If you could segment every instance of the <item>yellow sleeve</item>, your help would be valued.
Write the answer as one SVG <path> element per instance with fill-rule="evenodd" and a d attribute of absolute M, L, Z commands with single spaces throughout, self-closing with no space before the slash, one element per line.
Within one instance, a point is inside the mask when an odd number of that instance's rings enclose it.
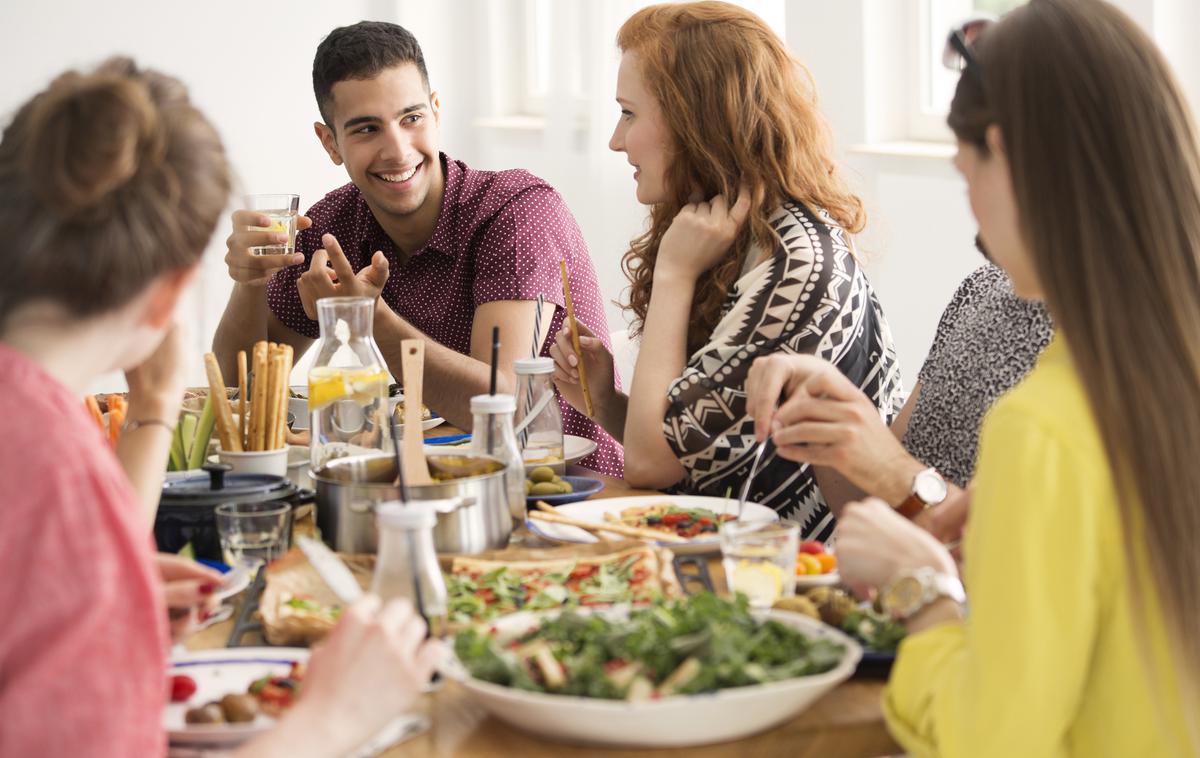
<path fill-rule="evenodd" d="M 1065 754 L 1065 737 L 1085 685 L 1101 607 L 1101 545 L 1106 535 L 1104 508 L 1112 503 L 1102 460 L 1088 460 L 1071 440 L 1016 404 L 1002 400 L 985 423 L 965 551 L 969 607 L 965 622 L 937 626 L 903 642 L 883 700 L 889 727 L 904 747 L 917 756 L 1056 756 Z"/>

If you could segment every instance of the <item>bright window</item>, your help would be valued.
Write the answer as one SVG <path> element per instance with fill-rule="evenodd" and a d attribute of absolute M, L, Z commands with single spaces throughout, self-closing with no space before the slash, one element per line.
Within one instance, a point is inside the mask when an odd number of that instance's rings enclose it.
<path fill-rule="evenodd" d="M 947 139 L 949 134 L 944 122 L 959 74 L 948 70 L 942 65 L 942 55 L 948 33 L 957 24 L 977 13 L 989 13 L 999 16 L 1023 4 L 1027 0 L 921 0 L 917 22 L 918 52 L 915 61 L 909 123 L 911 136 L 918 139 Z"/>

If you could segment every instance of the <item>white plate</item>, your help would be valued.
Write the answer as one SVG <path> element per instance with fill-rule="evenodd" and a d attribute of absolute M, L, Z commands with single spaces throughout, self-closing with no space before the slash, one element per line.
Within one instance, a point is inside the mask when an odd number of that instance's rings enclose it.
<path fill-rule="evenodd" d="M 806 616 L 779 611 L 768 611 L 769 617 L 804 631 L 810 637 L 830 638 L 847 647 L 844 657 L 835 668 L 825 673 L 759 685 L 725 689 L 715 693 L 668 697 L 636 704 L 627 702 L 522 691 L 482 681 L 469 676 L 460 662 L 452 657 L 443 667 L 444 674 L 459 681 L 477 702 L 501 720 L 538 735 L 566 741 L 626 747 L 679 747 L 738 739 L 772 727 L 791 719 L 852 675 L 863 653 L 860 645 L 845 634 Z M 533 613 L 517 613 L 490 622 L 501 636 L 521 633 L 537 622 Z"/>
<path fill-rule="evenodd" d="M 840 574 L 836 569 L 832 571 L 824 574 L 799 576 L 796 577 L 795 585 L 797 592 L 816 587 L 825 586 L 831 586 L 840 584 Z"/>
<path fill-rule="evenodd" d="M 669 503 L 684 508 L 705 508 L 717 514 L 736 513 L 738 504 L 736 500 L 713 497 L 664 495 L 611 498 L 585 501 L 558 506 L 555 511 L 570 517 L 600 524 L 606 523 L 605 514 L 619 515 L 625 509 L 664 503 Z M 596 536 L 581 528 L 530 519 L 525 522 L 530 531 L 550 541 L 569 543 L 592 543 L 600 541 Z M 720 539 L 715 533 L 707 537 L 680 543 L 663 541 L 656 544 L 670 549 L 677 554 L 712 553 L 720 551 Z M 743 517 L 747 520 L 778 520 L 778 514 L 768 507 L 748 502 Z M 624 539 L 615 534 L 614 539 Z"/>
<path fill-rule="evenodd" d="M 287 674 L 293 661 L 308 661 L 308 649 L 279 647 L 246 647 L 189 652 L 173 657 L 168 671 L 170 675 L 182 674 L 192 677 L 198 688 L 187 703 L 168 703 L 163 713 L 163 726 L 171 743 L 229 747 L 235 746 L 271 728 L 276 720 L 260 713 L 253 722 L 235 724 L 189 725 L 184 722 L 187 709 L 201 706 L 231 693 L 245 693 L 250 683 L 264 676 Z"/>
<path fill-rule="evenodd" d="M 564 465 L 576 463 L 594 452 L 598 446 L 595 441 L 581 436 L 564 434 Z M 544 462 L 535 462 L 526 465 L 527 472 L 539 466 L 548 465 Z"/>

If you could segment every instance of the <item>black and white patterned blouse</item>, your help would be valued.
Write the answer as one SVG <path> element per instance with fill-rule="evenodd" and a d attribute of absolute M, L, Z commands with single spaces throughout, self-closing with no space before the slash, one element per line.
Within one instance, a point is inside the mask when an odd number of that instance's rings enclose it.
<path fill-rule="evenodd" d="M 1000 268 L 988 263 L 963 281 L 941 317 L 932 346 L 919 374 L 920 391 L 903 439 L 904 446 L 914 457 L 935 468 L 948 480 L 962 486 L 972 478 L 975 466 L 979 431 L 985 413 L 997 399 L 1023 379 L 1051 338 L 1053 327 L 1045 308 L 1039 303 L 1023 300 L 1014 294 L 1009 278 Z"/>
<path fill-rule="evenodd" d="M 814 212 L 791 200 L 776 210 L 769 221 L 781 239 L 771 257 L 743 274 L 730 291 L 723 315 L 706 344 L 691 356 L 682 376 L 668 387 L 669 407 L 663 423 L 666 439 L 686 469 L 685 479 L 676 486 L 675 492 L 723 497 L 730 491 L 736 498 L 748 473 L 755 446 L 754 425 L 746 411 L 745 380 L 755 358 L 778 352 L 813 354 L 831 361 L 873 400 L 888 423 L 902 405 L 902 384 L 891 335 L 876 297 L 847 244 L 845 233 L 825 211 Z M 750 500 L 774 508 L 780 515 L 801 525 L 803 539 L 828 539 L 836 522 L 824 502 L 810 467 L 780 458 L 768 447 L 750 491 Z"/>

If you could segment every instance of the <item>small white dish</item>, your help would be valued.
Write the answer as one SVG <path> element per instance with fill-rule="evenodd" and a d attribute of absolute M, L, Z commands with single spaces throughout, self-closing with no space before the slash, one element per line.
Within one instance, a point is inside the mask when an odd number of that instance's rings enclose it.
<path fill-rule="evenodd" d="M 588 456 L 596 450 L 598 446 L 595 441 L 585 437 L 564 434 L 564 465 L 576 463 Z M 552 465 L 554 462 L 536 461 L 531 463 L 527 463 L 525 467 L 527 472 L 539 466 Z"/>
<path fill-rule="evenodd" d="M 795 581 L 795 586 L 798 591 L 823 586 L 831 586 L 839 584 L 841 581 L 839 572 L 835 569 L 833 571 L 822 574 L 796 576 Z"/>

